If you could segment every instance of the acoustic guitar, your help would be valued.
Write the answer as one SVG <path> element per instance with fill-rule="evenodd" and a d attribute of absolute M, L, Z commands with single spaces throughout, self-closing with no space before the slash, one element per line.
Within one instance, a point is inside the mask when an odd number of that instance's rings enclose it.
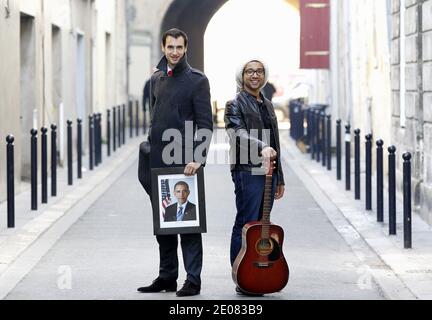
<path fill-rule="evenodd" d="M 265 180 L 265 187 L 263 211 L 263 217 L 261 221 L 249 223 L 244 226 L 242 234 L 242 247 L 238 256 L 233 266 L 232 276 L 235 283 L 242 291 L 252 294 L 268 294 L 281 291 L 287 285 L 289 278 L 289 268 L 282 251 L 284 236 L 284 232 L 281 227 L 270 222 L 272 181 L 275 162 L 271 162 L 271 164 Z"/>

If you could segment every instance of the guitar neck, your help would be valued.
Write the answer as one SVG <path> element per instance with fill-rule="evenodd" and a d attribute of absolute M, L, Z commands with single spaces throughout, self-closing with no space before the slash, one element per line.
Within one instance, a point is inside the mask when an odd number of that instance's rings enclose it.
<path fill-rule="evenodd" d="M 269 239 L 270 237 L 270 226 L 271 222 L 270 220 L 270 216 L 272 205 L 272 194 L 273 176 L 271 175 L 266 175 L 265 184 L 264 198 L 263 211 L 263 216 L 261 222 L 263 227 L 262 228 L 262 238 L 265 239 Z"/>

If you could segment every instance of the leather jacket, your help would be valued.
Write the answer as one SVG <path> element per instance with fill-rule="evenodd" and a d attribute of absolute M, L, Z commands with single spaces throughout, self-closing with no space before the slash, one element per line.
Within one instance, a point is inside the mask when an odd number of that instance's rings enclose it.
<path fill-rule="evenodd" d="M 244 152 L 245 147 L 254 150 L 258 150 L 259 154 L 266 147 L 270 147 L 270 137 L 266 137 L 264 129 L 266 129 L 260 112 L 258 103 L 255 97 L 243 90 L 238 94 L 234 100 L 227 102 L 225 110 L 225 126 L 230 139 L 231 151 L 231 171 L 250 171 L 254 168 L 259 168 L 263 165 L 252 160 L 249 151 Z M 269 100 L 262 97 L 265 104 L 271 120 L 272 131 L 274 136 L 276 147 L 275 149 L 278 155 L 277 162 L 277 170 L 276 172 L 278 179 L 277 185 L 285 185 L 284 176 L 281 161 L 281 152 L 277 119 L 275 114 L 273 105 Z"/>

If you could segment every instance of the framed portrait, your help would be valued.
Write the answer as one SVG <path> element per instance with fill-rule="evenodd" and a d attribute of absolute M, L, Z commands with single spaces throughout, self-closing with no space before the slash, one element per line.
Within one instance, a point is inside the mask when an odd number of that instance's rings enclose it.
<path fill-rule="evenodd" d="M 201 168 L 196 175 L 191 177 L 184 175 L 184 167 L 179 167 L 175 168 L 170 168 L 152 169 L 152 189 L 153 209 L 154 235 L 190 234 L 199 233 L 206 233 L 207 229 L 205 203 L 204 176 L 203 168 Z"/>

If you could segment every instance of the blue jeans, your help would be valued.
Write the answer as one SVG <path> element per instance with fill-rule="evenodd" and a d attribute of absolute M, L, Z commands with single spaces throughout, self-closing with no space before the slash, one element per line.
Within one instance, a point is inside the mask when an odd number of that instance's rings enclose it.
<path fill-rule="evenodd" d="M 230 256 L 232 266 L 240 251 L 242 244 L 242 229 L 247 223 L 255 221 L 260 221 L 262 217 L 262 213 L 265 182 L 265 176 L 252 175 L 252 173 L 247 171 L 232 171 L 232 177 L 235 187 L 237 213 L 235 222 L 232 233 Z M 277 180 L 277 175 L 273 174 L 272 201 L 272 208 L 273 206 Z"/>

